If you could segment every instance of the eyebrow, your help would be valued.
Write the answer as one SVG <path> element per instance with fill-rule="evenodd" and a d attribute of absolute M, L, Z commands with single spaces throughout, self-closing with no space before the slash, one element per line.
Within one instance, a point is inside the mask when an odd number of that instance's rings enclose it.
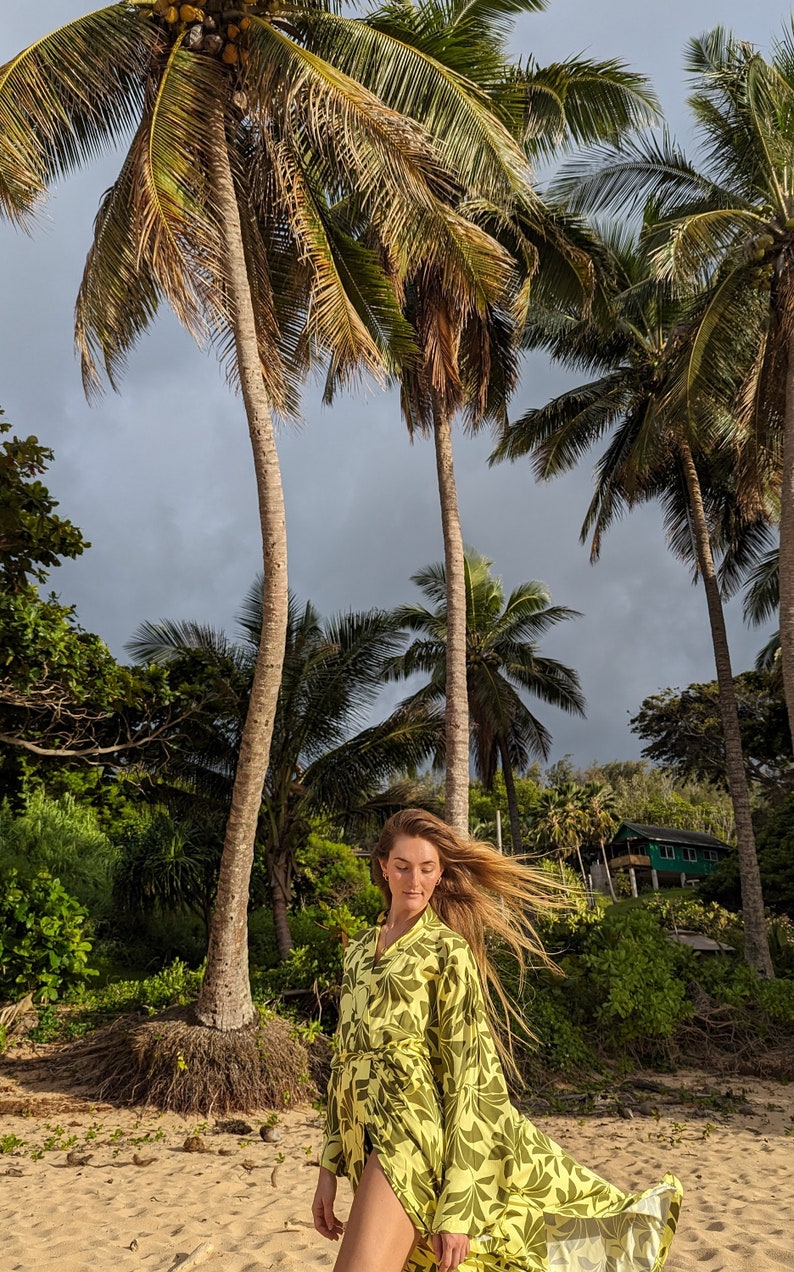
<path fill-rule="evenodd" d="M 426 859 L 416 864 L 423 865 L 433 865 L 438 864 L 432 859 Z M 398 856 L 392 860 L 397 861 L 407 864 L 412 864 L 408 859 Z"/>

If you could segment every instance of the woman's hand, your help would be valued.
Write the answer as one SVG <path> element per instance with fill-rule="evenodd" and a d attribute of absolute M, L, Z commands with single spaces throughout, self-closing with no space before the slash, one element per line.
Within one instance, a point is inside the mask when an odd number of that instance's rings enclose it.
<path fill-rule="evenodd" d="M 330 1240 L 337 1241 L 343 1232 L 343 1224 L 336 1217 L 334 1211 L 334 1204 L 337 1187 L 336 1176 L 324 1167 L 320 1167 L 319 1176 L 314 1198 L 312 1204 L 312 1212 L 315 1229 L 322 1235 Z"/>
<path fill-rule="evenodd" d="M 469 1237 L 462 1234 L 439 1233 L 431 1235 L 431 1240 L 435 1256 L 438 1263 L 438 1272 L 452 1272 L 468 1257 L 470 1246 Z"/>

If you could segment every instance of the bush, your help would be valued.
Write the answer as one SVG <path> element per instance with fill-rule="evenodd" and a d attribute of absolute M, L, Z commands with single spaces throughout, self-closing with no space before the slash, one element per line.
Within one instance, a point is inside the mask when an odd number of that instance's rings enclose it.
<path fill-rule="evenodd" d="M 115 917 L 112 936 L 103 935 L 95 942 L 94 961 L 104 978 L 153 975 L 179 958 L 192 967 L 197 967 L 206 956 L 207 939 L 203 921 L 191 913 L 171 913 L 159 911 L 139 916 L 119 914 Z"/>
<path fill-rule="evenodd" d="M 353 913 L 363 916 L 373 923 L 384 906 L 383 896 L 371 879 L 368 861 L 357 856 L 349 845 L 328 840 L 317 834 L 311 834 L 306 842 L 296 853 L 295 901 L 297 908 L 321 904 L 328 907 L 345 906 Z"/>
<path fill-rule="evenodd" d="M 27 881 L 19 880 L 15 870 L 10 870 L 0 877 L 0 997 L 17 998 L 29 992 L 43 1001 L 55 1001 L 66 987 L 84 982 L 85 978 L 97 974 L 86 965 L 92 944 L 85 938 L 86 912 L 76 899 L 68 894 L 57 879 L 43 871 Z"/>
<path fill-rule="evenodd" d="M 254 973 L 253 982 L 255 997 L 264 1001 L 277 997 L 287 991 L 297 991 L 331 1000 L 336 999 L 341 981 L 341 972 L 345 946 L 348 940 L 367 926 L 367 919 L 353 913 L 345 906 L 317 906 L 300 912 L 300 916 L 291 916 L 290 925 L 296 944 L 285 961 Z M 298 928 L 307 923 L 305 941 L 301 943 Z"/>
<path fill-rule="evenodd" d="M 640 1046 L 670 1038 L 678 1025 L 690 1012 L 685 985 L 695 971 L 693 952 L 668 940 L 655 916 L 644 909 L 621 911 L 616 908 L 606 912 L 605 920 L 591 931 L 580 959 L 582 974 L 578 985 L 580 1004 L 595 1022 L 607 1046 L 611 1049 Z"/>
<path fill-rule="evenodd" d="M 591 1071 L 599 1066 L 593 1047 L 581 1027 L 574 1022 L 569 1005 L 566 1001 L 566 986 L 564 982 L 556 984 L 539 984 L 524 1000 L 522 1013 L 537 1041 L 535 1047 L 530 1048 L 526 1056 L 530 1070 L 540 1065 L 545 1069 L 569 1075 L 577 1071 Z"/>
<path fill-rule="evenodd" d="M 0 807 L 0 870 L 15 869 L 22 880 L 43 871 L 59 879 L 66 891 L 88 909 L 95 923 L 107 914 L 110 896 L 112 867 L 115 857 L 115 849 L 100 828 L 95 810 L 86 804 L 78 804 L 69 793 L 57 799 L 49 798 L 40 788 L 26 795 L 23 810 L 15 815 L 6 801 Z"/>

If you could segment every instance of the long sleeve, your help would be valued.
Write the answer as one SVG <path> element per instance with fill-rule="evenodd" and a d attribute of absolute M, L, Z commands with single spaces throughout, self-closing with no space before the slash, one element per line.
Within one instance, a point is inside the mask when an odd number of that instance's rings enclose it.
<path fill-rule="evenodd" d="M 347 1173 L 344 1158 L 339 1123 L 337 1099 L 333 1072 L 328 1084 L 325 1135 L 323 1146 L 320 1158 L 320 1165 L 330 1171 L 335 1175 L 343 1175 Z"/>
<path fill-rule="evenodd" d="M 488 1024 L 476 961 L 468 946 L 458 946 L 450 954 L 439 980 L 437 996 L 437 1043 L 436 1072 L 440 1081 L 444 1127 L 444 1174 L 433 1226 L 434 1230 L 478 1236 L 498 1220 L 505 1207 L 505 1186 L 512 1171 L 513 1151 L 509 1097 L 498 1055 Z"/>

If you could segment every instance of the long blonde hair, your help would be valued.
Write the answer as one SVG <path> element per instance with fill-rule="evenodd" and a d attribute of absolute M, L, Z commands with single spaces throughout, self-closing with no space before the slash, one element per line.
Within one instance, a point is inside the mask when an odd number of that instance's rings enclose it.
<path fill-rule="evenodd" d="M 373 862 L 385 864 L 398 837 L 423 838 L 436 848 L 443 871 L 429 903 L 444 924 L 468 941 L 478 965 L 491 1027 L 502 1058 L 518 1077 L 514 1058 L 511 1019 L 520 1023 L 523 1032 L 532 1034 L 507 997 L 488 951 L 493 939 L 509 948 L 517 960 L 520 985 L 530 964 L 556 970 L 532 921 L 540 912 L 569 907 L 565 888 L 546 873 L 531 866 L 525 857 L 503 855 L 493 844 L 462 837 L 435 815 L 423 809 L 404 809 L 389 818 L 372 853 Z M 392 893 L 381 868 L 374 870 L 375 881 L 390 906 Z M 502 1006 L 501 1021 L 495 1008 L 494 994 Z"/>

